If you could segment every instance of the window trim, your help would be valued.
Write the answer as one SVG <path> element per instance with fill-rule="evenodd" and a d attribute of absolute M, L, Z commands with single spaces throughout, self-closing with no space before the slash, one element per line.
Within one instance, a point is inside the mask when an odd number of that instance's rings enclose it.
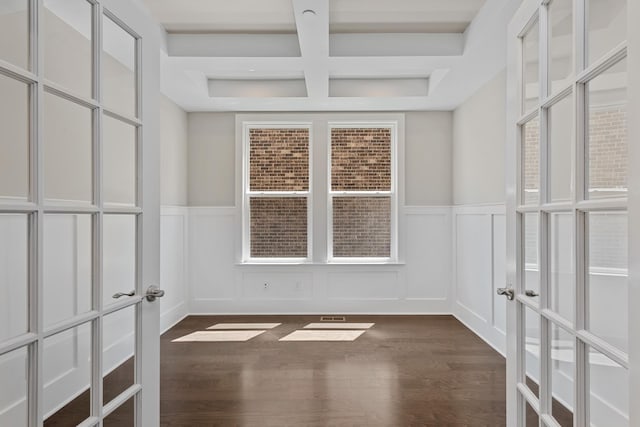
<path fill-rule="evenodd" d="M 242 241 L 241 250 L 243 263 L 266 264 L 310 263 L 313 258 L 313 214 L 313 127 L 311 121 L 242 121 L 242 180 L 241 184 L 242 198 L 241 214 L 242 218 Z M 253 191 L 249 190 L 250 180 L 250 129 L 308 129 L 309 138 L 308 143 L 308 191 Z M 251 213 L 249 201 L 253 197 L 263 198 L 278 197 L 305 197 L 307 201 L 307 257 L 251 257 Z"/>
<path fill-rule="evenodd" d="M 326 250 L 328 263 L 342 264 L 357 263 L 393 263 L 398 262 L 398 120 L 339 121 L 328 120 L 327 125 L 327 170 L 326 174 L 327 192 L 326 210 L 327 236 L 327 245 Z M 338 129 L 353 128 L 388 128 L 391 132 L 391 185 L 389 191 L 332 191 L 332 146 L 331 135 L 334 128 Z M 390 227 L 390 250 L 389 257 L 334 257 L 333 252 L 333 198 L 338 197 L 377 197 L 390 197 L 391 210 Z"/>

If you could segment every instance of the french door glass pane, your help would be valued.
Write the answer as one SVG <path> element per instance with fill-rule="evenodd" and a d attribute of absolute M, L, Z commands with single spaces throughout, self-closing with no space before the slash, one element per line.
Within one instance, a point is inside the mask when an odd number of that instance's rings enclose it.
<path fill-rule="evenodd" d="M 23 201 L 27 200 L 29 196 L 29 129 L 30 123 L 29 100 L 29 85 L 0 73 L 0 124 L 2 130 L 2 136 L 0 140 L 0 199 L 7 198 L 13 200 L 17 199 Z M 6 41 L 0 40 L 0 45 Z M 0 13 L 0 18 L 4 17 Z"/>
<path fill-rule="evenodd" d="M 534 213 L 527 213 L 523 215 L 523 233 L 522 240 L 524 245 L 523 250 L 523 279 L 524 289 L 532 291 L 539 294 L 540 290 L 540 266 L 539 259 L 538 224 L 538 214 Z M 535 304 L 538 304 L 538 297 L 531 298 Z"/>
<path fill-rule="evenodd" d="M 391 237 L 391 197 L 333 197 L 333 257 L 390 257 Z"/>
<path fill-rule="evenodd" d="M 251 197 L 250 202 L 250 215 L 251 257 L 261 258 L 277 258 L 294 257 L 303 258 L 307 257 L 307 197 Z"/>
<path fill-rule="evenodd" d="M 116 409 L 106 417 L 103 422 L 103 427 L 129 427 L 135 425 L 135 399 L 132 397 Z"/>
<path fill-rule="evenodd" d="M 79 95 L 89 98 L 92 94 L 92 5 L 85 0 L 44 0 L 44 11 L 43 15 L 44 27 L 43 47 L 44 51 L 44 72 L 46 78 L 66 88 Z"/>
<path fill-rule="evenodd" d="M 589 348 L 588 364 L 589 402 L 590 425 L 594 427 L 629 427 L 629 371 L 594 348 Z"/>
<path fill-rule="evenodd" d="M 6 61 L 25 69 L 29 68 L 29 0 L 15 0 L 10 2 L 3 1 L 3 7 L 0 8 L 0 60 Z"/>
<path fill-rule="evenodd" d="M 122 121 L 103 115 L 103 149 L 104 191 L 103 195 L 105 204 L 124 205 L 135 206 L 136 198 L 136 128 Z"/>
<path fill-rule="evenodd" d="M 588 168 L 587 197 L 591 198 L 627 196 L 628 165 L 627 94 L 627 61 L 624 59 L 595 78 L 587 84 L 588 106 Z"/>
<path fill-rule="evenodd" d="M 549 308 L 557 313 L 570 322 L 573 322 L 574 310 L 574 265 L 573 261 L 574 257 L 573 243 L 574 239 L 573 228 L 573 214 L 569 212 L 549 214 L 549 278 Z"/>
<path fill-rule="evenodd" d="M 108 305 L 115 302 L 122 301 L 129 297 L 114 298 L 114 294 L 121 292 L 126 293 L 136 290 L 136 215 L 104 215 L 103 220 L 103 304 Z"/>
<path fill-rule="evenodd" d="M 29 234 L 28 225 L 28 216 L 23 214 L 0 214 L 0 343 L 24 333 L 28 332 L 28 238 Z M 0 415 L 2 411 L 0 406 Z"/>
<path fill-rule="evenodd" d="M 44 366 L 44 408 L 45 418 L 49 418 L 44 425 L 75 425 L 79 424 L 90 416 L 90 407 L 89 388 L 91 380 L 91 327 L 89 322 L 44 339 L 44 352 L 43 356 Z M 81 390 L 86 390 L 78 396 L 77 394 Z"/>
<path fill-rule="evenodd" d="M 68 319 L 91 310 L 92 292 L 92 215 L 51 214 L 44 217 L 44 228 L 43 237 L 44 253 L 43 257 L 44 319 L 45 327 Z"/>
<path fill-rule="evenodd" d="M 627 213 L 623 211 L 612 211 L 608 212 L 587 212 L 588 270 L 588 284 L 587 288 L 588 300 L 588 315 L 587 322 L 589 331 L 624 351 L 628 351 L 628 279 L 627 272 L 628 224 Z"/>
<path fill-rule="evenodd" d="M 573 427 L 574 389 L 575 349 L 574 338 L 562 328 L 550 323 L 551 349 L 551 359 L 549 367 L 551 372 L 551 380 L 552 402 L 551 410 L 553 418 L 563 427 Z"/>
<path fill-rule="evenodd" d="M 548 118 L 549 146 L 548 152 L 549 160 L 548 172 L 549 176 L 549 197 L 550 201 L 564 201 L 571 200 L 572 153 L 573 139 L 573 98 L 570 94 L 549 108 Z"/>
<path fill-rule="evenodd" d="M 537 20 L 522 39 L 523 49 L 523 61 L 522 65 L 523 75 L 523 112 L 529 111 L 538 106 L 539 98 L 539 84 L 540 80 L 539 71 L 539 23 Z"/>
<path fill-rule="evenodd" d="M 549 87 L 552 94 L 569 84 L 568 77 L 572 75 L 573 67 L 573 0 L 553 0 L 549 6 L 550 31 L 549 54 Z"/>
<path fill-rule="evenodd" d="M 539 172 L 540 158 L 540 147 L 539 120 L 537 116 L 522 127 L 522 187 L 523 189 L 522 200 L 524 204 L 537 204 L 539 200 L 540 178 Z"/>
<path fill-rule="evenodd" d="M 45 93 L 43 121 L 44 149 L 45 198 L 49 200 L 83 202 L 90 203 L 92 199 L 92 114 L 91 110 L 78 104 L 49 93 Z"/>
<path fill-rule="evenodd" d="M 600 58 L 627 38 L 627 0 L 587 0 L 587 59 L 589 65 Z"/>
<path fill-rule="evenodd" d="M 5 426 L 27 426 L 28 408 L 27 400 L 28 394 L 28 368 L 27 362 L 28 352 L 26 346 L 0 356 L 0 384 L 3 384 L 0 388 L 0 425 Z"/>
<path fill-rule="evenodd" d="M 134 368 L 135 340 L 135 307 L 131 306 L 103 317 L 103 401 L 105 405 L 135 383 Z"/>
<path fill-rule="evenodd" d="M 137 115 L 136 106 L 137 102 L 136 73 L 136 39 L 107 16 L 103 16 L 103 39 L 102 66 L 103 100 L 105 107 L 125 115 L 133 117 Z"/>
<path fill-rule="evenodd" d="M 540 315 L 529 307 L 523 306 L 524 310 L 524 328 L 525 332 L 524 341 L 524 373 L 525 383 L 534 394 L 539 397 L 540 360 Z"/>

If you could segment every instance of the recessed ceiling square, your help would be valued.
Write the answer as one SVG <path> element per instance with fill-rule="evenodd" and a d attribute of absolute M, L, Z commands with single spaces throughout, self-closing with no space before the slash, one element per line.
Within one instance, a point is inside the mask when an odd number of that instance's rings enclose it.
<path fill-rule="evenodd" d="M 208 83 L 209 97 L 267 98 L 274 97 L 306 97 L 307 93 L 305 79 L 213 79 L 209 78 Z"/>
<path fill-rule="evenodd" d="M 329 91 L 330 97 L 393 97 L 428 96 L 429 88 L 429 78 L 331 78 L 329 82 Z"/>

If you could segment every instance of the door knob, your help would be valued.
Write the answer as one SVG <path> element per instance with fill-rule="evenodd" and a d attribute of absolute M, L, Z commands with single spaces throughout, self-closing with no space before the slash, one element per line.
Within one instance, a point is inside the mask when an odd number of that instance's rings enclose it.
<path fill-rule="evenodd" d="M 111 297 L 115 299 L 125 296 L 129 296 L 130 297 L 135 295 L 135 290 L 133 290 L 127 293 L 120 292 L 116 293 Z"/>
<path fill-rule="evenodd" d="M 151 302 L 155 301 L 156 298 L 159 298 L 164 296 L 165 292 L 154 285 L 151 285 L 147 290 L 145 296 L 147 300 Z"/>
<path fill-rule="evenodd" d="M 496 292 L 497 292 L 498 295 L 502 295 L 506 296 L 509 301 L 510 299 L 510 301 L 514 299 L 514 290 L 511 288 L 498 288 Z"/>

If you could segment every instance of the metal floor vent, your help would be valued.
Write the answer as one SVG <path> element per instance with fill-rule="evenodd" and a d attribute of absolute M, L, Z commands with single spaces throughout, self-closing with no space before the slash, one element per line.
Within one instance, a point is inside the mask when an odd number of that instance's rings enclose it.
<path fill-rule="evenodd" d="M 345 322 L 346 320 L 345 316 L 321 316 L 320 321 L 323 322 Z"/>

